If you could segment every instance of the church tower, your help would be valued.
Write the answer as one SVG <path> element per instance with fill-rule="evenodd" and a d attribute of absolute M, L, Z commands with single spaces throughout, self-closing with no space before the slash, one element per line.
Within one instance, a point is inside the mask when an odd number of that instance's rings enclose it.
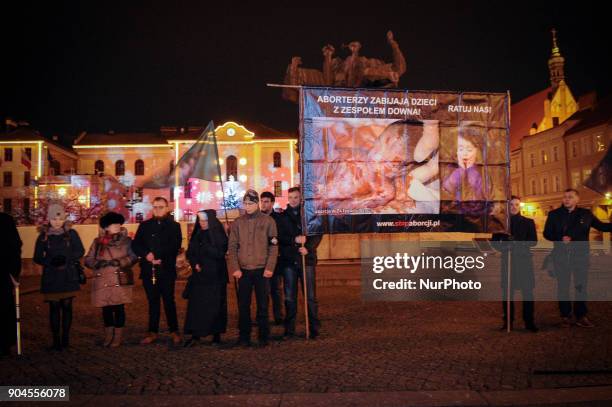
<path fill-rule="evenodd" d="M 564 58 L 561 54 L 557 42 L 556 31 L 553 27 L 552 34 L 553 46 L 551 56 L 548 61 L 549 70 L 552 89 L 553 93 L 555 92 L 561 82 L 565 80 L 564 69 Z"/>

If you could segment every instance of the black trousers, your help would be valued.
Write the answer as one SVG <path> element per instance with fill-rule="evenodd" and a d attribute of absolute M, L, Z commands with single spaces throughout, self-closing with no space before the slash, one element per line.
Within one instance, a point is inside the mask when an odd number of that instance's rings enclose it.
<path fill-rule="evenodd" d="M 572 314 L 572 303 L 570 300 L 570 286 L 573 278 L 574 290 L 573 314 L 578 320 L 588 314 L 587 301 L 588 267 L 569 266 L 556 268 L 555 271 L 557 278 L 557 293 L 559 301 L 559 309 L 561 317 L 570 317 Z"/>
<path fill-rule="evenodd" d="M 124 304 L 119 304 L 117 305 L 113 305 L 102 307 L 103 319 L 105 327 L 111 327 L 120 328 L 124 327 L 126 318 L 125 309 Z"/>
<path fill-rule="evenodd" d="M 277 267 L 274 273 L 273 277 L 270 278 L 270 296 L 272 304 L 273 316 L 275 321 L 280 321 L 283 319 L 282 312 L 282 299 L 281 295 L 282 275 L 282 271 Z"/>
<path fill-rule="evenodd" d="M 523 288 L 520 289 L 522 297 L 522 317 L 524 322 L 526 326 L 534 325 L 534 303 L 533 288 Z M 503 316 L 504 324 L 507 320 L 507 289 L 504 288 L 502 294 L 502 300 Z M 510 319 L 513 323 L 515 314 L 514 310 L 515 308 L 514 304 L 519 301 L 514 301 L 514 294 L 515 290 L 511 290 L 510 307 Z"/>
<path fill-rule="evenodd" d="M 178 323 L 175 299 L 175 284 L 176 278 L 158 278 L 154 285 L 150 278 L 144 278 L 143 283 L 149 306 L 149 332 L 158 333 L 159 331 L 160 312 L 161 300 L 163 300 L 166 319 L 170 332 L 178 332 Z"/>
<path fill-rule="evenodd" d="M 301 281 L 303 290 L 303 273 L 301 265 L 294 264 L 292 265 L 286 265 L 282 268 L 284 279 L 284 289 L 286 310 L 285 327 L 288 334 L 294 334 L 298 305 L 298 282 Z M 318 334 L 320 326 L 320 321 L 318 317 L 318 303 L 316 297 L 316 270 L 314 266 L 306 266 L 307 292 L 307 300 L 310 334 Z"/>
<path fill-rule="evenodd" d="M 238 282 L 239 321 L 240 340 L 246 341 L 250 341 L 251 331 L 251 321 L 250 308 L 253 288 L 255 292 L 257 308 L 256 318 L 258 326 L 258 332 L 259 340 L 267 340 L 269 335 L 268 306 L 270 291 L 269 279 L 262 276 L 265 269 L 246 270 L 242 269 L 242 276 Z"/>
<path fill-rule="evenodd" d="M 72 321 L 72 298 L 64 298 L 58 301 L 49 301 L 49 316 L 50 326 L 54 339 L 55 340 L 59 339 L 60 331 L 60 320 L 61 322 L 61 334 L 64 340 L 68 340 L 70 330 Z"/>

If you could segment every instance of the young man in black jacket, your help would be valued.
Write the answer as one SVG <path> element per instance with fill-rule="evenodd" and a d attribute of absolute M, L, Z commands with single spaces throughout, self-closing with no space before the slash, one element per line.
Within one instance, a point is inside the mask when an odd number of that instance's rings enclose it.
<path fill-rule="evenodd" d="M 174 345 L 179 345 L 181 340 L 178 330 L 177 314 L 174 294 L 176 278 L 176 258 L 181 247 L 182 237 L 180 226 L 169 214 L 168 201 L 162 197 L 156 197 L 153 202 L 153 217 L 139 225 L 132 246 L 133 250 L 140 258 L 140 274 L 149 304 L 149 320 L 148 335 L 142 340 L 140 344 L 149 344 L 154 342 L 157 338 L 159 330 L 160 308 L 160 298 L 163 298 L 165 314 Z"/>
<path fill-rule="evenodd" d="M 550 212 L 546 221 L 544 235 L 546 239 L 555 242 L 552 256 L 555 273 L 558 280 L 557 289 L 562 326 L 567 327 L 571 325 L 572 304 L 569 300 L 570 296 L 570 281 L 573 275 L 575 291 L 575 300 L 573 304 L 573 311 L 577 326 L 588 328 L 595 326 L 587 317 L 587 288 L 589 261 L 589 232 L 592 227 L 603 232 L 612 232 L 612 223 L 601 222 L 590 210 L 577 207 L 579 200 L 579 193 L 574 189 L 567 189 L 564 193 L 562 206 Z"/>
<path fill-rule="evenodd" d="M 298 281 L 303 279 L 302 260 L 301 256 L 306 255 L 307 300 L 309 319 L 310 337 L 314 338 L 319 335 L 320 322 L 318 318 L 318 306 L 316 298 L 316 275 L 315 271 L 317 259 L 316 250 L 323 236 L 305 236 L 302 229 L 301 212 L 301 196 L 299 187 L 289 188 L 289 203 L 287 208 L 277 220 L 278 237 L 280 253 L 278 269 L 282 272 L 284 283 L 284 291 L 286 311 L 285 324 L 285 337 L 291 337 L 295 336 L 295 323 L 297 312 L 297 297 Z"/>
<path fill-rule="evenodd" d="M 511 261 L 510 286 L 510 315 L 511 327 L 514 320 L 514 303 L 513 299 L 515 290 L 520 290 L 522 298 L 522 315 L 525 327 L 529 332 L 538 332 L 534 319 L 534 297 L 533 292 L 535 284 L 531 247 L 537 245 L 537 236 L 534 220 L 520 215 L 520 197 L 512 196 L 509 203 L 510 209 L 510 235 L 504 234 L 493 234 L 493 246 L 502 252 L 501 276 L 503 319 L 503 325 L 501 330 L 505 331 L 507 327 L 508 259 L 509 254 Z"/>
<path fill-rule="evenodd" d="M 272 304 L 273 314 L 275 325 L 279 325 L 283 323 L 282 312 L 282 302 L 280 288 L 281 290 L 282 279 L 281 281 L 282 275 L 277 262 L 277 266 L 273 276 L 270 279 L 270 296 Z M 261 212 L 270 216 L 276 221 L 282 215 L 274 211 L 275 195 L 268 191 L 266 191 L 261 193 L 260 198 L 260 208 Z"/>

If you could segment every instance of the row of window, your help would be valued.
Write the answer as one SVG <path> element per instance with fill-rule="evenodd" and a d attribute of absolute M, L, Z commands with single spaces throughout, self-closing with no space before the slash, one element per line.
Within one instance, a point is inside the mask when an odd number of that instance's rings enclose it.
<path fill-rule="evenodd" d="M 552 146 L 552 155 L 549 155 L 549 150 L 545 149 L 540 150 L 539 161 L 540 162 L 536 162 L 537 158 L 535 153 L 530 153 L 529 158 L 529 163 L 531 168 L 535 167 L 538 164 L 547 164 L 550 162 L 558 162 L 560 158 L 559 146 Z"/>
<path fill-rule="evenodd" d="M 13 148 L 11 147 L 7 147 L 5 148 L 4 149 L 4 162 L 12 162 L 13 160 Z M 22 149 L 22 154 L 29 160 L 31 160 L 32 156 L 32 148 L 27 147 Z"/>
<path fill-rule="evenodd" d="M 12 187 L 13 185 L 13 173 L 10 171 L 4 171 L 3 174 L 3 184 L 2 182 L 3 187 Z M 23 186 L 30 186 L 31 182 L 31 175 L 30 171 L 26 171 L 22 174 L 24 174 L 23 179 Z"/>
<path fill-rule="evenodd" d="M 226 178 L 229 182 L 231 176 L 236 181 L 238 178 L 238 160 L 234 155 L 230 155 L 225 159 L 226 171 Z M 143 160 L 139 159 L 134 162 L 134 175 L 139 176 L 145 175 L 145 164 Z M 119 160 L 115 162 L 115 176 L 125 176 L 125 160 Z M 105 165 L 103 160 L 97 160 L 94 165 L 94 170 L 95 174 L 101 174 L 105 172 Z M 276 168 L 280 168 L 282 164 L 281 152 L 275 152 L 273 155 L 273 166 Z M 171 162 L 171 169 L 173 168 Z"/>
<path fill-rule="evenodd" d="M 549 185 L 549 178 L 546 176 L 541 177 L 539 185 L 538 186 L 538 181 L 535 177 L 530 180 L 530 195 L 545 194 L 552 192 L 560 192 L 563 188 L 560 175 L 555 175 L 550 178 L 551 183 Z"/>

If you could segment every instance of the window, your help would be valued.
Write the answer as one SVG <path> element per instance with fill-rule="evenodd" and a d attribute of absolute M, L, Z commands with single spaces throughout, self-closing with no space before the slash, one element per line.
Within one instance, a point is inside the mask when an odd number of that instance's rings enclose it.
<path fill-rule="evenodd" d="M 572 158 L 576 158 L 578 155 L 578 148 L 577 141 L 572 141 L 571 144 L 571 156 Z"/>
<path fill-rule="evenodd" d="M 590 137 L 585 137 L 581 139 L 582 147 L 582 151 L 584 155 L 590 155 L 592 151 L 592 138 Z"/>
<path fill-rule="evenodd" d="M 32 159 L 32 148 L 28 147 L 29 148 L 25 148 L 25 154 L 29 161 L 30 160 Z"/>
<path fill-rule="evenodd" d="M 600 152 L 605 150 L 606 148 L 606 144 L 604 140 L 603 134 L 600 133 L 595 136 L 595 148 L 596 152 Z"/>
<path fill-rule="evenodd" d="M 560 178 L 558 175 L 555 175 L 554 178 L 554 184 L 553 189 L 554 187 L 554 192 L 558 192 L 561 191 Z"/>
<path fill-rule="evenodd" d="M 29 219 L 30 211 L 30 199 L 28 198 L 24 198 L 23 201 L 23 210 L 25 217 Z"/>
<path fill-rule="evenodd" d="M 547 177 L 543 177 L 545 178 L 542 178 L 542 194 L 547 194 L 548 192 L 548 181 Z"/>
<path fill-rule="evenodd" d="M 591 168 L 584 168 L 583 171 L 583 176 L 582 180 L 585 181 L 590 177 L 592 170 Z"/>
<path fill-rule="evenodd" d="M 534 153 L 530 153 L 530 167 L 535 167 L 535 155 Z"/>
<path fill-rule="evenodd" d="M 3 199 L 3 212 L 9 214 L 13 213 L 12 212 L 12 201 L 10 198 L 7 198 Z"/>
<path fill-rule="evenodd" d="M 191 198 L 192 182 L 187 182 L 185 186 L 184 187 L 184 198 L 188 199 L 192 199 Z"/>
<path fill-rule="evenodd" d="M 5 171 L 3 174 L 3 186 L 6 187 L 11 187 L 12 185 L 12 172 L 8 171 Z"/>
<path fill-rule="evenodd" d="M 559 158 L 558 155 L 558 146 L 554 146 L 553 149 L 553 161 L 556 162 L 557 162 Z"/>
<path fill-rule="evenodd" d="M 274 152 L 273 157 L 273 166 L 276 168 L 280 168 L 282 163 L 281 158 L 281 153 L 279 152 Z"/>
<path fill-rule="evenodd" d="M 30 186 L 31 182 L 31 176 L 30 171 L 25 171 L 24 174 L 24 186 Z"/>
<path fill-rule="evenodd" d="M 554 117 L 552 118 L 553 126 L 554 127 L 555 127 L 559 125 L 559 117 Z"/>
<path fill-rule="evenodd" d="M 535 179 L 532 179 L 531 182 L 531 193 L 532 195 L 536 195 L 537 193 L 537 183 Z"/>
<path fill-rule="evenodd" d="M 124 176 L 125 174 L 125 162 L 122 160 L 117 160 L 115 164 L 115 175 L 118 176 Z"/>
<path fill-rule="evenodd" d="M 100 160 L 97 160 L 95 163 L 94 168 L 94 172 L 96 175 L 103 174 L 105 169 L 104 161 Z"/>
<path fill-rule="evenodd" d="M 581 178 L 580 171 L 572 171 L 571 174 L 571 187 L 575 189 L 576 189 L 579 187 L 581 182 Z"/>
<path fill-rule="evenodd" d="M 60 162 L 56 160 L 52 160 L 49 164 L 50 168 L 50 175 L 60 175 L 61 173 L 61 166 Z"/>
<path fill-rule="evenodd" d="M 231 155 L 226 158 L 226 180 L 229 181 L 231 176 L 235 182 L 238 178 L 237 173 L 237 159 L 235 156 Z"/>
<path fill-rule="evenodd" d="M 137 176 L 143 176 L 145 171 L 145 165 L 143 160 L 139 159 L 135 161 L 135 163 L 134 174 Z"/>
<path fill-rule="evenodd" d="M 282 181 L 275 181 L 274 184 L 274 193 L 275 197 L 282 197 Z"/>
<path fill-rule="evenodd" d="M 4 151 L 4 161 L 9 162 L 13 161 L 13 149 L 11 148 L 5 148 Z"/>
<path fill-rule="evenodd" d="M 541 163 L 543 164 L 547 164 L 548 160 L 548 156 L 545 150 L 541 150 Z"/>

